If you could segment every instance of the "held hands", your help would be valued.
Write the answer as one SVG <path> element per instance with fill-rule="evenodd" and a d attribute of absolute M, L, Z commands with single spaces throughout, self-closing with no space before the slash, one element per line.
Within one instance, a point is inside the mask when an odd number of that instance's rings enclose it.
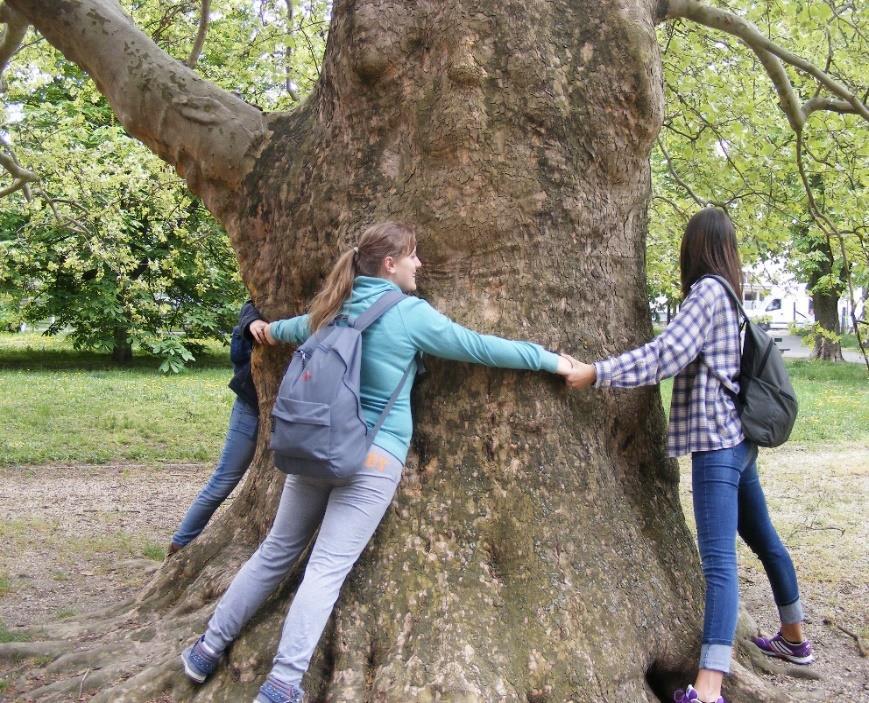
<path fill-rule="evenodd" d="M 556 373 L 565 377 L 566 384 L 571 388 L 577 390 L 592 386 L 596 380 L 596 371 L 594 366 L 579 361 L 570 355 L 563 353 L 559 355 L 559 363 Z"/>
<path fill-rule="evenodd" d="M 595 367 L 593 365 L 575 361 L 574 368 L 571 373 L 566 376 L 565 380 L 566 384 L 572 389 L 577 390 L 590 387 L 595 383 L 597 376 Z"/>
<path fill-rule="evenodd" d="M 558 364 L 555 373 L 560 376 L 565 377 L 566 380 L 578 362 L 572 357 L 563 353 L 558 353 Z"/>

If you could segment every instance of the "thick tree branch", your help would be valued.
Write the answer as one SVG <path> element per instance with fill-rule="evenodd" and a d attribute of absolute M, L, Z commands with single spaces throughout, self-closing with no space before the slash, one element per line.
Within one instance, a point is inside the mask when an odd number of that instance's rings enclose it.
<path fill-rule="evenodd" d="M 13 180 L 11 184 L 0 189 L 0 198 L 23 189 L 25 198 L 30 199 L 29 184 L 38 180 L 38 175 L 32 171 L 23 167 L 15 157 L 11 146 L 3 136 L 0 136 L 0 146 L 6 149 L 7 153 L 0 152 L 0 165 L 11 175 Z"/>
<path fill-rule="evenodd" d="M 23 188 L 29 183 L 38 180 L 37 174 L 21 166 L 13 156 L 0 152 L 0 165 L 8 171 L 13 178 L 12 184 L 0 189 L 0 197 L 3 197 Z"/>
<path fill-rule="evenodd" d="M 801 128 L 807 116 L 800 105 L 782 65 L 782 61 L 808 74 L 849 105 L 847 112 L 859 115 L 869 122 L 869 107 L 846 88 L 812 63 L 774 43 L 753 24 L 733 13 L 708 6 L 696 0 L 659 0 L 656 19 L 660 22 L 681 17 L 738 37 L 754 51 L 773 81 L 780 98 L 782 107 L 795 130 Z"/>
<path fill-rule="evenodd" d="M 826 97 L 813 97 L 803 103 L 802 110 L 806 118 L 815 111 L 822 110 L 840 113 L 853 113 L 852 105 L 847 101 Z"/>
<path fill-rule="evenodd" d="M 210 0 L 202 0 L 201 5 L 200 18 L 197 35 L 189 56 L 185 63 L 189 68 L 193 68 L 196 64 L 203 48 L 209 25 L 210 17 Z"/>
<path fill-rule="evenodd" d="M 217 195 L 236 190 L 253 163 L 251 149 L 264 132 L 264 115 L 242 100 L 197 76 L 193 71 L 169 56 L 135 26 L 131 19 L 111 0 L 83 0 L 59 2 L 48 0 L 8 0 L 8 4 L 27 18 L 54 46 L 90 74 L 127 130 L 175 168 L 187 181 L 191 189 L 213 206 L 221 200 Z"/>
<path fill-rule="evenodd" d="M 292 83 L 292 48 L 287 40 L 284 57 L 285 63 L 285 86 L 287 93 L 295 102 L 299 101 L 298 95 L 294 89 Z M 293 14 L 293 0 L 286 0 L 287 16 L 287 31 L 288 39 L 292 30 Z"/>
<path fill-rule="evenodd" d="M 0 22 L 5 23 L 6 27 L 0 40 L 0 76 L 4 72 L 11 58 L 22 42 L 27 31 L 29 24 L 25 18 L 20 14 L 7 5 L 0 5 Z"/>

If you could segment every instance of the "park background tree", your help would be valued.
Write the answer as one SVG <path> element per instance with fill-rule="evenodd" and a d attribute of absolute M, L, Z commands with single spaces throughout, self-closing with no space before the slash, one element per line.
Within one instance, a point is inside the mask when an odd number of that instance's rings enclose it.
<path fill-rule="evenodd" d="M 20 319 L 35 325 L 49 319 L 48 334 L 68 330 L 75 347 L 110 351 L 115 362 L 129 362 L 134 342 L 164 358 L 164 368 L 175 370 L 189 355 L 192 339 L 222 339 L 235 322 L 244 294 L 228 239 L 200 203 L 158 158 L 128 138 L 89 79 L 81 74 L 68 80 L 53 81 L 28 94 L 22 119 L 13 125 L 17 156 L 35 164 L 42 177 L 28 198 L 20 191 L 0 201 L 0 253 L 0 281 L 12 296 L 8 304 Z"/>
<path fill-rule="evenodd" d="M 246 284 L 269 317 L 300 312 L 336 254 L 369 222 L 394 216 L 417 224 L 426 265 L 422 294 L 464 324 L 597 357 L 640 343 L 650 335 L 643 257 L 650 174 L 649 155 L 664 117 L 656 23 L 683 15 L 715 23 L 697 3 L 469 3 L 337 2 L 322 72 L 310 98 L 291 112 L 263 113 L 160 52 L 112 3 L 86 0 L 62 4 L 9 0 L 11 6 L 93 77 L 126 128 L 174 167 L 227 228 Z M 464 700 L 589 701 L 607 697 L 661 701 L 690 676 L 697 656 L 702 590 L 695 550 L 678 505 L 676 465 L 663 456 L 663 416 L 657 389 L 570 396 L 551 379 L 433 362 L 416 395 L 417 432 L 409 465 L 396 504 L 348 584 L 305 684 L 316 700 Z M 252 693 L 269 662 L 295 578 L 289 578 L 233 647 L 226 664 L 204 688 L 194 691 L 177 670 L 179 646 L 201 629 L 216 598 L 269 525 L 280 486 L 263 442 L 244 490 L 222 519 L 161 572 L 135 602 L 50 630 L 48 636 L 88 642 L 72 653 L 64 642 L 43 643 L 57 680 L 37 692 L 42 700 L 61 699 L 74 689 L 101 689 L 95 701 L 142 701 L 167 693 L 177 700 L 237 700 Z M 264 421 L 267 417 L 287 351 L 267 349 L 254 356 Z M 782 701 L 751 675 L 742 659 L 727 684 L 734 700 Z M 756 41 L 768 71 L 778 65 L 768 46 Z M 849 93 L 847 109 L 864 114 L 866 107 Z"/>
<path fill-rule="evenodd" d="M 853 286 L 866 289 L 869 278 L 865 194 L 868 177 L 865 124 L 852 116 L 823 111 L 810 114 L 802 131 L 802 159 L 807 181 L 803 184 L 796 157 L 797 135 L 777 104 L 775 87 L 764 74 L 757 54 L 740 49 L 737 39 L 692 22 L 676 21 L 658 27 L 664 69 L 667 115 L 652 155 L 653 179 L 648 256 L 649 283 L 653 296 L 662 295 L 671 303 L 678 300 L 678 245 L 680 233 L 691 212 L 710 203 L 726 209 L 737 226 L 744 263 L 767 271 L 766 278 L 788 273 L 807 285 L 817 317 L 812 355 L 829 360 L 841 360 L 839 319 L 836 307 L 841 296 L 849 297 L 847 269 Z M 866 60 L 865 12 L 851 2 L 821 1 L 750 2 L 732 1 L 720 4 L 757 25 L 765 35 L 820 66 L 854 92 L 861 92 L 856 80 Z M 794 83 L 805 101 L 819 95 L 816 83 L 795 72 Z M 810 187 L 819 211 L 835 226 L 833 232 L 813 213 L 805 190 Z"/>
<path fill-rule="evenodd" d="M 88 76 L 37 34 L 22 38 L 22 45 L 4 75 L 6 148 L 39 179 L 0 198 L 0 284 L 3 288 L 4 325 L 49 321 L 47 334 L 69 331 L 75 347 L 110 351 L 115 362 L 129 361 L 134 343 L 164 359 L 160 369 L 179 371 L 205 339 L 225 339 L 246 296 L 226 233 L 164 162 L 128 135 Z M 288 16 L 285 4 L 236 2 L 218 2 L 208 24 L 209 45 L 195 57 L 200 72 L 268 110 L 288 107 L 311 89 L 324 43 L 325 3 L 310 3 L 307 11 Z M 128 6 L 137 22 L 166 50 L 185 51 L 199 19 L 199 3 L 137 2 Z"/>

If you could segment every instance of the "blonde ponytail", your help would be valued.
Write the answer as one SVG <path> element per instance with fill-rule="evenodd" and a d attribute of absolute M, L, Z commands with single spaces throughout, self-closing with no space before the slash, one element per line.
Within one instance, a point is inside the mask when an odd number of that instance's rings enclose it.
<path fill-rule="evenodd" d="M 333 320 L 350 294 L 355 276 L 355 264 L 356 252 L 352 249 L 342 254 L 329 274 L 323 287 L 315 297 L 310 307 L 310 331 L 315 332 Z"/>

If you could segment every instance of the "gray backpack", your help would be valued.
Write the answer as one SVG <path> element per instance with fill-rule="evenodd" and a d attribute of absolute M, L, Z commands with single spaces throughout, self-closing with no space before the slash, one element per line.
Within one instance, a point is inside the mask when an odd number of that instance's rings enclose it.
<path fill-rule="evenodd" d="M 741 358 L 739 379 L 740 387 L 738 395 L 734 395 L 734 401 L 739 412 L 743 433 L 747 439 L 761 447 L 775 447 L 781 445 L 789 438 L 797 416 L 798 406 L 796 395 L 789 378 L 781 353 L 770 336 L 758 326 L 750 321 L 739 299 L 725 278 L 710 274 L 702 278 L 712 278 L 722 284 L 744 320 L 745 334 Z"/>
<path fill-rule="evenodd" d="M 362 353 L 362 333 L 392 307 L 406 297 L 402 292 L 386 292 L 349 325 L 344 315 L 317 331 L 296 350 L 280 386 L 272 413 L 271 447 L 276 467 L 283 472 L 317 478 L 346 479 L 360 470 L 371 445 L 410 374 L 413 362 L 408 367 L 373 428 L 369 431 L 363 417 L 360 401 L 360 373 Z"/>

